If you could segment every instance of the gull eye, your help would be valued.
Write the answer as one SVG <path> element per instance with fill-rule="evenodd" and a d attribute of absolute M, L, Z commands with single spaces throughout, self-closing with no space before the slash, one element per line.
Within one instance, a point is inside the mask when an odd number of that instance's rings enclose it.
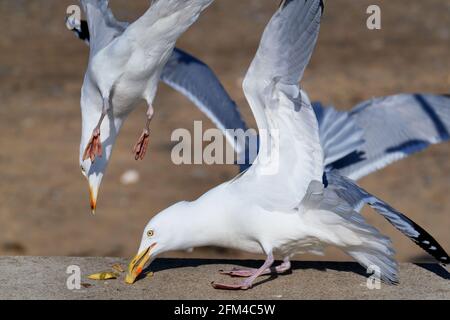
<path fill-rule="evenodd" d="M 82 175 L 87 178 L 87 174 L 85 169 L 82 165 L 80 166 Z"/>
<path fill-rule="evenodd" d="M 154 233 L 155 232 L 151 229 L 147 231 L 147 236 L 149 237 L 153 237 Z"/>

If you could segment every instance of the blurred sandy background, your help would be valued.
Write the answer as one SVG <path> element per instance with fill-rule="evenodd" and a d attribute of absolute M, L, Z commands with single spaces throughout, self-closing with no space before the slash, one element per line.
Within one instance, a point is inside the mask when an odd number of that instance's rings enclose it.
<path fill-rule="evenodd" d="M 65 8 L 76 0 L 0 0 L 0 145 L 0 255 L 34 255 L 129 256 L 135 253 L 144 225 L 152 215 L 176 201 L 194 199 L 210 188 L 234 176 L 238 169 L 231 166 L 174 166 L 170 160 L 170 133 L 177 128 L 193 129 L 193 120 L 204 120 L 208 127 L 213 126 L 187 99 L 162 84 L 155 104 L 156 118 L 152 124 L 151 149 L 144 162 L 135 162 L 129 150 L 141 132 L 145 110 L 144 106 L 132 115 L 122 132 L 100 194 L 97 215 L 90 214 L 87 184 L 80 172 L 78 161 L 80 126 L 80 89 L 88 55 L 88 48 L 64 27 Z M 368 98 L 406 92 L 450 93 L 450 0 L 394 0 L 388 1 L 366 0 L 328 0 L 318 46 L 304 79 L 304 86 L 312 98 L 345 110 Z M 253 120 L 241 89 L 241 81 L 254 54 L 263 29 L 279 2 L 275 0 L 217 0 L 179 41 L 178 46 L 201 58 L 214 69 L 250 124 Z M 360 181 L 363 186 L 407 214 L 432 233 L 446 249 L 450 251 L 450 143 L 433 147 L 422 153 L 395 164 Z M 368 209 L 365 214 L 377 227 L 393 238 L 400 261 L 425 259 L 421 250 Z M 125 20 L 133 20 L 145 11 L 149 0 L 111 0 L 116 17 Z M 382 9 L 382 31 L 369 31 L 366 27 L 366 8 L 371 4 L 379 4 Z M 190 256 L 247 257 L 242 253 L 213 248 L 195 250 Z M 138 170 L 141 178 L 138 184 L 126 186 L 120 182 L 121 174 L 130 169 Z M 332 249 L 323 260 L 347 259 Z M 172 253 L 171 256 L 188 256 L 188 253 Z"/>

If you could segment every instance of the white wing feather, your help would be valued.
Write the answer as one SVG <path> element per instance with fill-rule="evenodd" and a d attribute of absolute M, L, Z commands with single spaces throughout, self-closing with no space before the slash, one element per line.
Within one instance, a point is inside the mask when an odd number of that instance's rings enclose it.
<path fill-rule="evenodd" d="M 260 194 L 254 189 L 252 193 L 258 203 L 268 209 L 293 209 L 298 205 L 304 196 L 311 180 L 321 180 L 323 173 L 323 156 L 318 133 L 318 123 L 308 98 L 297 85 L 311 57 L 319 32 L 322 2 L 318 0 L 291 0 L 284 1 L 269 23 L 265 30 L 258 50 L 244 81 L 244 92 L 255 116 L 260 134 L 260 149 L 256 162 L 243 177 L 237 180 L 245 189 L 246 181 L 261 188 L 265 192 Z"/>
<path fill-rule="evenodd" d="M 80 0 L 81 5 L 86 15 L 90 37 L 90 45 L 91 57 L 95 55 L 95 53 L 107 46 L 115 38 L 121 35 L 129 25 L 127 22 L 121 22 L 116 19 L 108 6 L 110 0 Z"/>

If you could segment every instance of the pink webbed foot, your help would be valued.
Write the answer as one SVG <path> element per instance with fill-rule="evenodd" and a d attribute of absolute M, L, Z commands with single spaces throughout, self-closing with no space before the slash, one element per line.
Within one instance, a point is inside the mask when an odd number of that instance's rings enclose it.
<path fill-rule="evenodd" d="M 100 129 L 96 127 L 93 132 L 92 136 L 84 152 L 83 157 L 83 161 L 90 159 L 92 163 L 93 162 L 95 161 L 96 157 L 102 157 L 102 146 L 100 136 Z"/>
<path fill-rule="evenodd" d="M 147 151 L 149 143 L 149 131 L 145 129 L 135 145 L 133 149 L 133 152 L 135 156 L 135 160 L 143 160 Z"/>
<path fill-rule="evenodd" d="M 253 268 L 245 269 L 234 268 L 231 270 L 219 270 L 219 273 L 223 275 L 228 275 L 232 277 L 249 277 L 253 275 L 253 274 L 258 270 Z"/>
<path fill-rule="evenodd" d="M 262 275 L 268 269 L 270 273 L 270 268 L 273 264 L 274 260 L 272 252 L 267 257 L 267 258 L 263 265 L 258 269 L 254 269 L 234 270 L 230 271 L 233 272 L 237 275 L 242 275 L 246 274 L 249 275 L 245 280 L 240 283 L 236 284 L 228 284 L 218 283 L 212 282 L 211 284 L 215 289 L 236 290 L 246 290 L 251 288 L 256 278 Z"/>
<path fill-rule="evenodd" d="M 250 277 L 255 274 L 258 270 L 259 269 L 251 268 L 246 268 L 242 269 L 236 268 L 231 269 L 233 270 L 219 270 L 219 273 L 223 275 L 228 275 L 232 277 Z M 272 269 L 268 268 L 263 271 L 259 276 L 262 276 L 272 274 L 283 274 L 287 272 L 291 269 L 291 265 L 290 260 L 286 258 L 283 262 L 283 263 L 276 267 Z"/>

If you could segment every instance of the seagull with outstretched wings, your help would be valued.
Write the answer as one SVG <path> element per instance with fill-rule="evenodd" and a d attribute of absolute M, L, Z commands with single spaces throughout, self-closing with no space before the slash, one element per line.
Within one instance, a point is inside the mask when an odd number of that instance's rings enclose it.
<path fill-rule="evenodd" d="M 324 249 L 330 246 L 337 247 L 368 269 L 377 270 L 382 280 L 389 283 L 398 283 L 398 267 L 395 260 L 392 242 L 367 222 L 360 212 L 363 205 L 369 205 L 401 232 L 444 265 L 449 263 L 449 257 L 445 250 L 430 234 L 407 217 L 380 199 L 361 188 L 354 182 L 326 164 L 349 154 L 348 150 L 367 147 L 354 123 L 363 122 L 364 118 L 336 114 L 322 115 L 322 124 L 327 117 L 334 117 L 336 123 L 341 120 L 342 126 L 327 132 L 321 138 L 318 116 L 307 95 L 298 85 L 310 60 L 318 37 L 323 7 L 322 0 L 284 0 L 270 21 L 264 32 L 257 52 L 244 80 L 243 89 L 257 123 L 260 134 L 260 146 L 259 153 L 252 166 L 241 175 L 210 190 L 193 202 L 180 202 L 160 212 L 150 220 L 144 229 L 137 254 L 129 264 L 126 282 L 133 283 L 142 272 L 143 268 L 160 254 L 172 250 L 182 250 L 194 247 L 219 246 L 265 255 L 265 262 L 258 269 L 234 269 L 220 273 L 245 279 L 236 283 L 211 283 L 215 289 L 250 289 L 260 275 L 283 273 L 291 268 L 290 260 L 295 254 L 308 253 L 323 254 Z M 348 141 L 330 143 L 329 154 L 323 146 L 333 139 L 332 134 L 343 137 Z M 401 130 L 399 134 L 392 130 L 393 139 L 411 137 Z M 276 256 L 283 258 L 283 263 L 273 268 Z M 373 153 L 376 159 L 378 152 L 375 147 Z M 371 168 L 372 164 L 368 162 L 364 167 Z"/>

